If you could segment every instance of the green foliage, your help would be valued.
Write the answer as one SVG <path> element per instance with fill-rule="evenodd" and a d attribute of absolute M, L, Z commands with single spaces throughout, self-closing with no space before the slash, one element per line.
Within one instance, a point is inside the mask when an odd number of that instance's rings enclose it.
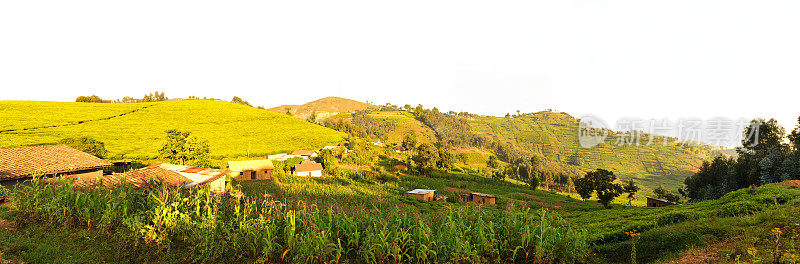
<path fill-rule="evenodd" d="M 675 203 L 679 202 L 680 198 L 679 196 L 666 189 L 661 186 L 660 186 L 653 190 L 653 192 L 657 197 L 658 198 L 670 201 Z"/>
<path fill-rule="evenodd" d="M 102 99 L 96 95 L 93 95 L 89 96 L 78 96 L 75 101 L 76 102 L 96 103 L 111 103 L 111 100 L 104 100 Z"/>
<path fill-rule="evenodd" d="M 252 107 L 252 106 L 249 102 L 244 100 L 241 98 L 237 96 L 234 96 L 231 101 L 231 103 L 239 104 Z"/>
<path fill-rule="evenodd" d="M 598 202 L 602 204 L 606 208 L 610 208 L 610 204 L 613 199 L 617 197 L 623 192 L 623 188 L 621 185 L 614 183 L 616 177 L 613 172 L 602 169 L 597 169 L 593 171 L 587 172 L 586 175 L 575 182 L 576 188 L 583 199 L 588 199 L 593 191 L 598 198 Z"/>
<path fill-rule="evenodd" d="M 729 192 L 754 185 L 759 185 L 789 180 L 800 179 L 800 164 L 797 160 L 800 156 L 800 149 L 790 147 L 786 142 L 785 129 L 779 125 L 775 119 L 766 120 L 760 119 L 754 119 L 745 129 L 741 147 L 736 149 L 738 155 L 737 159 L 718 157 L 709 162 L 704 162 L 695 174 L 685 179 L 686 188 L 683 194 L 694 201 L 718 198 Z M 788 141 L 795 145 L 800 134 L 800 123 L 788 137 Z"/>
<path fill-rule="evenodd" d="M 344 134 L 288 116 L 230 103 L 211 100 L 184 100 L 148 103 L 91 104 L 79 103 L 16 101 L 0 101 L 0 119 L 5 120 L 0 126 L 0 130 L 14 133 L 0 133 L 0 147 L 41 144 L 51 144 L 65 138 L 90 137 L 103 142 L 108 151 L 108 158 L 151 159 L 159 155 L 164 131 L 168 129 L 178 129 L 207 140 L 214 158 L 245 156 L 249 152 L 252 157 L 300 149 L 315 149 L 329 144 L 341 142 Z"/>
<path fill-rule="evenodd" d="M 404 134 L 403 140 L 401 146 L 408 150 L 412 150 L 416 148 L 418 143 L 416 133 L 412 132 L 411 132 Z"/>
<path fill-rule="evenodd" d="M 499 164 L 497 160 L 496 156 L 489 156 L 489 157 L 486 163 L 487 167 L 494 169 L 498 168 L 499 166 Z"/>
<path fill-rule="evenodd" d="M 64 144 L 71 147 L 76 149 L 90 154 L 95 156 L 99 158 L 105 158 L 108 152 L 105 147 L 104 143 L 90 137 L 79 137 L 77 138 L 66 138 L 59 141 L 60 144 Z"/>
<path fill-rule="evenodd" d="M 623 187 L 623 192 L 628 194 L 627 198 L 628 200 L 628 204 L 630 207 L 632 201 L 635 197 L 634 198 L 635 193 L 639 191 L 640 187 L 636 185 L 635 181 L 629 179 Z"/>
<path fill-rule="evenodd" d="M 182 165 L 184 164 L 194 166 L 204 167 L 209 165 L 210 149 L 207 141 L 191 135 L 191 132 L 180 131 L 175 129 L 166 131 L 167 137 L 159 152 L 161 157 L 172 161 Z"/>
<path fill-rule="evenodd" d="M 21 228 L 47 226 L 51 228 L 80 227 L 101 232 L 113 230 L 131 244 L 143 243 L 164 255 L 180 256 L 182 262 L 256 262 L 285 263 L 308 262 L 321 263 L 340 262 L 381 263 L 392 262 L 437 263 L 466 261 L 474 263 L 523 262 L 556 263 L 576 263 L 585 261 L 588 255 L 588 233 L 572 227 L 560 217 L 545 210 L 534 211 L 527 209 L 496 212 L 465 207 L 438 210 L 427 213 L 413 213 L 394 206 L 384 208 L 332 207 L 324 208 L 302 204 L 277 205 L 274 200 L 255 198 L 237 199 L 233 197 L 211 195 L 206 189 L 186 193 L 155 188 L 135 190 L 126 185 L 78 191 L 67 183 L 46 186 L 36 180 L 29 186 L 17 188 L 12 195 L 16 205 L 15 220 Z M 423 207 L 441 207 L 443 203 L 408 201 Z"/>

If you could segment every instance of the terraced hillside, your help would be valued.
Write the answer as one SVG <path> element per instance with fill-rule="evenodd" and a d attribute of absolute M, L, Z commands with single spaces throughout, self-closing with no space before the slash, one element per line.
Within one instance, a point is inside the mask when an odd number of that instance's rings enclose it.
<path fill-rule="evenodd" d="M 284 114 L 288 111 L 293 116 L 304 120 L 314 115 L 316 116 L 316 120 L 322 120 L 340 113 L 347 113 L 359 110 L 375 109 L 377 106 L 349 99 L 337 97 L 326 97 L 300 105 L 284 105 L 271 108 L 268 110 L 279 113 Z"/>
<path fill-rule="evenodd" d="M 478 117 L 468 119 L 474 131 L 514 144 L 519 151 L 528 154 L 538 154 L 544 156 L 547 166 L 577 172 L 601 168 L 612 170 L 624 179 L 632 178 L 648 188 L 654 188 L 661 184 L 673 190 L 682 182 L 685 177 L 693 173 L 704 161 L 720 153 L 707 146 L 682 146 L 670 138 L 665 146 L 662 137 L 656 136 L 652 144 L 646 146 L 616 145 L 617 135 L 612 132 L 604 143 L 591 148 L 582 148 L 578 141 L 579 123 L 577 119 L 565 113 L 539 112 L 510 118 L 498 117 Z M 646 143 L 649 138 L 643 137 L 642 143 Z"/>
<path fill-rule="evenodd" d="M 266 154 L 297 149 L 317 147 L 340 141 L 345 134 L 281 114 L 236 104 L 209 100 L 185 100 L 152 103 L 132 103 L 118 104 L 16 101 L 0 101 L 0 120 L 4 121 L 0 128 L 0 147 L 53 143 L 68 137 L 89 136 L 104 142 L 112 158 L 123 158 L 144 159 L 156 157 L 167 129 L 178 129 L 188 131 L 209 141 L 213 157 L 246 155 L 248 151 L 252 155 Z"/>

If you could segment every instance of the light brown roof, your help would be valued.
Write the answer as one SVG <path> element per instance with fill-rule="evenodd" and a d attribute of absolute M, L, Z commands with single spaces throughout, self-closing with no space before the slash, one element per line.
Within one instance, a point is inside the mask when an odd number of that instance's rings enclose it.
<path fill-rule="evenodd" d="M 310 156 L 314 154 L 317 151 L 311 150 L 296 150 L 292 152 L 291 155 L 309 156 Z"/>
<path fill-rule="evenodd" d="M 322 164 L 311 161 L 306 160 L 299 164 L 295 165 L 295 171 L 298 172 L 304 172 L 321 170 L 323 169 Z"/>
<path fill-rule="evenodd" d="M 192 181 L 175 172 L 165 169 L 157 165 L 151 165 L 151 166 L 141 169 L 124 173 L 124 177 L 128 179 L 135 179 L 145 184 L 149 183 L 152 180 L 158 182 L 160 182 L 165 185 L 176 187 L 180 187 L 184 185 L 192 182 Z"/>
<path fill-rule="evenodd" d="M 228 161 L 228 167 L 230 171 L 239 172 L 249 170 L 260 170 L 275 169 L 271 161 L 272 160 L 263 159 L 261 160 L 255 160 L 233 161 Z"/>
<path fill-rule="evenodd" d="M 44 145 L 42 146 L 29 146 L 4 148 L 0 149 L 0 179 L 14 179 L 30 177 L 40 174 L 51 175 L 107 167 L 112 165 L 111 163 L 86 153 L 80 151 L 65 145 Z"/>

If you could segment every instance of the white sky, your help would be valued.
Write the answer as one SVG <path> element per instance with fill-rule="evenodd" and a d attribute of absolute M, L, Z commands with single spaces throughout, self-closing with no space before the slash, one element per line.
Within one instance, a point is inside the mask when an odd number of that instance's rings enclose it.
<path fill-rule="evenodd" d="M 235 94 L 257 105 L 298 104 L 326 96 L 340 96 L 364 101 L 420 104 L 451 110 L 500 115 L 517 110 L 531 112 L 551 108 L 578 116 L 590 113 L 611 121 L 626 115 L 645 118 L 714 117 L 776 117 L 791 131 L 800 112 L 800 1 L 642 1 L 346 1 L 105 1 L 0 1 L 0 100 L 45 100 L 72 101 L 76 96 L 95 94 L 105 98 L 140 97 L 149 91 L 162 90 L 170 97 L 203 96 L 230 99 Z"/>

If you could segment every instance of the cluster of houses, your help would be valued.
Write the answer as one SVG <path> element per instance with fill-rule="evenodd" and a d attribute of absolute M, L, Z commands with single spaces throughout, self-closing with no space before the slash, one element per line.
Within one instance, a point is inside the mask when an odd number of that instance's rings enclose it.
<path fill-rule="evenodd" d="M 141 169 L 120 173 L 110 173 L 112 163 L 65 145 L 41 145 L 4 148 L 0 148 L 0 184 L 9 189 L 15 184 L 37 176 L 44 176 L 45 181 L 50 182 L 62 179 L 73 180 L 75 185 L 81 187 L 91 187 L 99 185 L 110 186 L 124 181 L 132 184 L 136 187 L 142 187 L 155 182 L 172 187 L 189 189 L 207 186 L 214 192 L 224 192 L 228 178 L 238 181 L 257 180 L 267 180 L 272 178 L 274 168 L 273 161 L 285 161 L 295 157 L 304 159 L 292 168 L 292 173 L 297 176 L 306 177 L 322 177 L 323 165 L 312 160 L 319 155 L 315 150 L 297 150 L 288 154 L 271 155 L 266 159 L 228 161 L 228 170 L 204 168 L 166 163 L 156 163 Z M 327 146 L 319 150 L 341 148 L 347 153 L 346 145 Z"/>
<path fill-rule="evenodd" d="M 496 201 L 496 196 L 491 195 L 482 193 L 472 192 L 465 193 L 461 193 L 458 198 L 460 202 L 470 203 L 491 205 L 495 205 Z M 444 196 L 435 196 L 435 190 L 423 189 L 415 189 L 405 193 L 404 195 L 426 201 L 433 201 L 446 202 L 448 197 Z"/>

